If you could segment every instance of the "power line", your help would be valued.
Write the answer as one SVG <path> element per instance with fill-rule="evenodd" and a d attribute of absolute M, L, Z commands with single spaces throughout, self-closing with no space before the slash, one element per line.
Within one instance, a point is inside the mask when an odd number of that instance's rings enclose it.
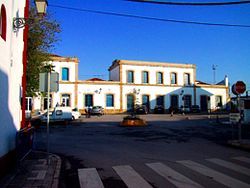
<path fill-rule="evenodd" d="M 217 23 L 205 22 L 189 21 L 183 20 L 169 19 L 161 18 L 151 17 L 136 15 L 120 13 L 111 12 L 94 10 L 78 8 L 70 7 L 65 6 L 57 5 L 50 4 L 49 6 L 68 10 L 72 10 L 76 11 L 93 13 L 98 14 L 109 15 L 113 16 L 126 17 L 139 19 L 150 20 L 166 22 L 178 23 L 189 24 L 201 25 L 214 26 L 233 27 L 250 28 L 250 25 L 232 24 Z"/>
<path fill-rule="evenodd" d="M 125 0 L 128 1 L 144 3 L 162 4 L 167 5 L 174 5 L 191 6 L 216 6 L 231 5 L 248 4 L 250 4 L 250 1 L 246 0 L 241 1 L 237 1 L 221 2 L 203 2 L 205 3 L 197 2 L 176 2 L 156 0 Z"/>

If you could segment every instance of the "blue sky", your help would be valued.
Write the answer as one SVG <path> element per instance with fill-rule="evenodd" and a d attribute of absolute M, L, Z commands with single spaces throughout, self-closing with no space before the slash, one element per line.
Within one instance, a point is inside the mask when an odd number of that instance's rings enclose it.
<path fill-rule="evenodd" d="M 182 63 L 189 63 L 197 65 L 197 79 L 207 82 L 213 82 L 213 77 L 212 64 L 217 65 L 216 74 L 216 80 L 217 82 L 223 79 L 225 75 L 229 75 L 229 80 L 232 84 L 238 80 L 243 80 L 247 85 L 250 90 L 250 28 L 221 27 L 185 24 L 138 19 L 98 14 L 69 10 L 54 7 L 53 5 L 58 5 L 83 9 L 87 9 L 137 15 L 160 18 L 204 22 L 236 24 L 250 25 L 250 4 L 229 6 L 206 7 L 176 6 L 169 6 L 140 3 L 136 3 L 120 0 L 49 0 L 49 5 L 48 10 L 59 23 L 61 25 L 62 31 L 59 36 L 61 40 L 55 48 L 54 53 L 64 56 L 78 57 L 80 59 L 79 68 L 79 75 L 80 79 L 86 79 L 97 75 L 101 75 L 103 79 L 108 79 L 108 68 L 114 59 L 123 59 L 167 62 Z"/>

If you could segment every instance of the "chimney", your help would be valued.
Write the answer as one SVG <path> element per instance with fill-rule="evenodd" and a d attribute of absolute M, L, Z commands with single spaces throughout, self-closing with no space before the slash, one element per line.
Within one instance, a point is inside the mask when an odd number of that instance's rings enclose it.
<path fill-rule="evenodd" d="M 227 86 L 229 86 L 228 77 L 229 76 L 225 75 L 224 82 L 225 82 L 225 86 L 229 87 Z"/>

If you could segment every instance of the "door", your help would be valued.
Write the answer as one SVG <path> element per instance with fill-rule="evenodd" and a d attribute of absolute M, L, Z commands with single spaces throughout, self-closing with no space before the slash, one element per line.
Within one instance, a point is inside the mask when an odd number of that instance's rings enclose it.
<path fill-rule="evenodd" d="M 93 107 L 93 95 L 91 94 L 86 94 L 85 97 L 85 107 Z"/>
<path fill-rule="evenodd" d="M 142 98 L 142 105 L 145 105 L 146 106 L 148 111 L 150 111 L 150 105 L 149 96 L 147 95 L 143 95 Z"/>
<path fill-rule="evenodd" d="M 63 94 L 62 97 L 62 106 L 70 106 L 70 95 L 68 94 Z"/>
<path fill-rule="evenodd" d="M 128 112 L 132 112 L 134 109 L 134 103 L 135 99 L 134 95 L 130 94 L 131 95 L 127 95 L 127 110 Z"/>
<path fill-rule="evenodd" d="M 179 105 L 178 99 L 179 101 L 178 96 L 179 95 L 171 95 L 170 98 L 170 106 L 173 108 L 178 109 Z"/>
<path fill-rule="evenodd" d="M 208 109 L 208 96 L 206 95 L 201 95 L 200 98 L 200 107 L 201 111 L 207 111 Z"/>

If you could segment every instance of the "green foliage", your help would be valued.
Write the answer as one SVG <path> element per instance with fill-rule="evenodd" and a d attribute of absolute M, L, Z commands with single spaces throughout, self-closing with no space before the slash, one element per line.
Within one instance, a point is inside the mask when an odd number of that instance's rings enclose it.
<path fill-rule="evenodd" d="M 34 7 L 32 5 L 29 12 L 29 17 L 31 21 L 29 24 L 28 43 L 27 60 L 28 58 L 26 76 L 27 80 L 27 84 L 26 95 L 29 96 L 35 96 L 38 91 L 39 87 L 39 73 L 46 72 L 46 68 L 44 62 L 50 60 L 50 55 L 49 57 L 50 52 L 54 49 L 54 45 L 58 40 L 57 34 L 61 32 L 59 24 L 56 21 L 52 19 L 50 15 L 46 14 L 43 18 L 39 18 Z"/>

